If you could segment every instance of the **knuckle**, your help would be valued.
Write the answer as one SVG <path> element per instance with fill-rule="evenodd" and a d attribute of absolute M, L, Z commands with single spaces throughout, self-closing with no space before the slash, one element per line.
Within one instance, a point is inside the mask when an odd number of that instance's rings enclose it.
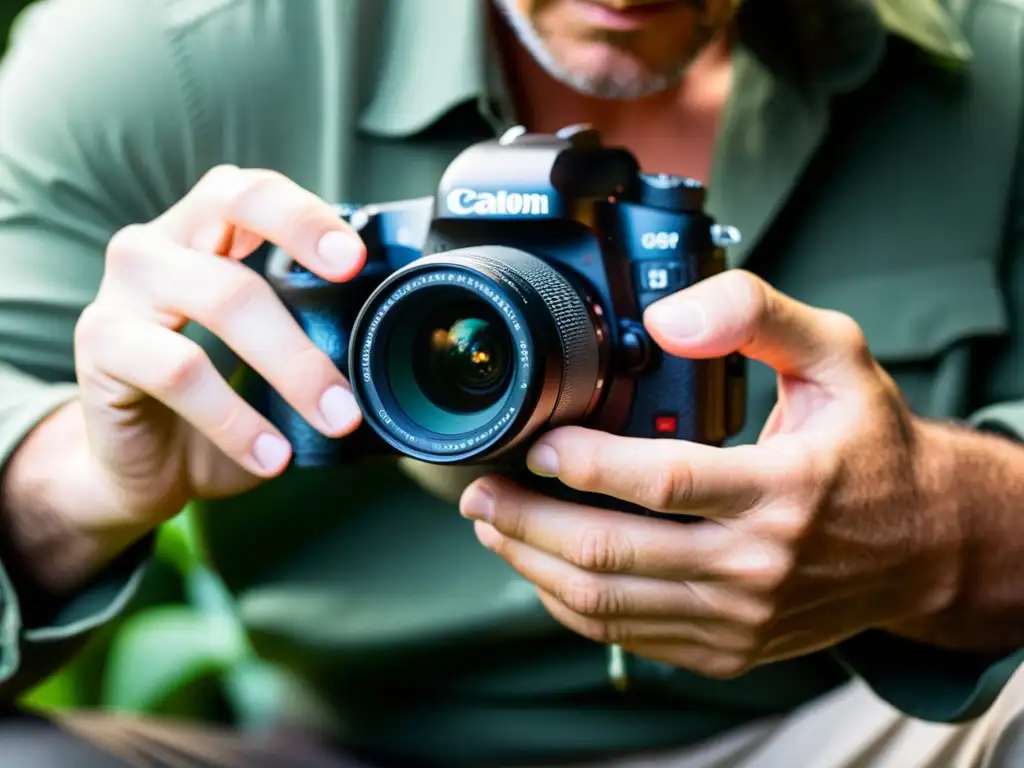
<path fill-rule="evenodd" d="M 805 505 L 795 504 L 776 505 L 763 510 L 759 514 L 758 524 L 761 530 L 773 540 L 787 547 L 800 544 L 809 538 L 814 526 L 813 516 Z M 795 567 L 795 562 L 786 566 L 790 568 Z"/>
<path fill-rule="evenodd" d="M 762 636 L 754 632 L 744 631 L 735 633 L 720 639 L 718 647 L 724 651 L 745 659 L 753 659 L 763 648 Z"/>
<path fill-rule="evenodd" d="M 673 466 L 663 467 L 653 473 L 648 483 L 647 498 L 648 506 L 657 511 L 670 511 L 686 505 L 694 496 L 694 477 L 688 466 L 678 464 Z"/>
<path fill-rule="evenodd" d="M 571 610 L 585 616 L 600 616 L 613 614 L 618 612 L 617 597 L 605 581 L 598 577 L 585 574 L 572 579 L 559 590 L 558 598 Z"/>
<path fill-rule="evenodd" d="M 776 617 L 776 607 L 772 600 L 764 598 L 746 600 L 738 604 L 733 610 L 733 617 L 743 629 L 743 635 L 751 640 L 752 645 L 771 626 Z"/>
<path fill-rule="evenodd" d="M 237 214 L 243 214 L 252 208 L 254 202 L 279 197 L 282 191 L 292 186 L 287 177 L 277 171 L 264 169 L 252 169 L 244 172 L 244 176 L 229 199 L 230 210 Z"/>
<path fill-rule="evenodd" d="M 870 355 L 867 340 L 861 327 L 851 316 L 834 310 L 822 310 L 824 319 L 828 325 L 829 335 L 832 339 L 836 349 L 844 354 L 860 359 L 869 359 Z"/>
<path fill-rule="evenodd" d="M 774 293 L 762 279 L 748 270 L 737 269 L 727 271 L 722 278 L 729 281 L 729 290 L 730 296 L 739 302 L 736 306 L 743 306 L 750 307 L 755 318 L 759 319 L 767 315 L 772 307 L 772 298 Z"/>
<path fill-rule="evenodd" d="M 231 455 L 244 455 L 249 452 L 251 443 L 259 429 L 258 418 L 244 406 L 238 405 L 226 409 L 220 414 L 218 419 L 202 429 L 206 436 L 224 449 Z"/>
<path fill-rule="evenodd" d="M 589 619 L 583 623 L 581 630 L 584 636 L 600 644 L 613 645 L 628 642 L 630 638 L 628 633 L 621 626 L 608 621 L 597 619 Z"/>
<path fill-rule="evenodd" d="M 567 480 L 571 480 L 575 487 L 585 490 L 590 490 L 600 487 L 601 476 L 599 463 L 596 454 L 588 448 L 567 456 L 568 462 L 564 473 Z"/>
<path fill-rule="evenodd" d="M 178 345 L 174 350 L 165 350 L 165 368 L 161 373 L 157 386 L 158 391 L 154 394 L 166 395 L 179 394 L 187 391 L 198 383 L 206 373 L 209 363 L 205 354 L 199 346 L 189 342 Z"/>
<path fill-rule="evenodd" d="M 319 200 L 311 196 L 303 195 L 305 199 L 286 212 L 283 218 L 283 230 L 291 236 L 301 238 L 307 235 L 314 236 L 322 231 L 324 222 L 323 207 Z"/>
<path fill-rule="evenodd" d="M 778 499 L 791 499 L 800 498 L 805 490 L 810 475 L 810 471 L 820 459 L 810 455 L 811 451 L 795 450 L 776 451 L 773 457 L 774 461 L 767 469 L 770 473 L 771 483 L 774 488 L 774 496 Z"/>
<path fill-rule="evenodd" d="M 251 169 L 244 172 L 244 177 L 235 193 L 233 203 L 243 206 L 255 198 L 260 198 L 268 193 L 273 194 L 289 183 L 284 175 L 276 171 L 265 169 Z"/>
<path fill-rule="evenodd" d="M 300 406 L 311 410 L 319 407 L 319 399 L 325 388 L 338 377 L 338 370 L 325 353 L 303 338 L 299 343 L 299 348 L 293 352 L 283 351 L 281 355 L 281 365 L 275 369 L 273 380 L 274 386 Z M 495 515 L 501 514 L 498 510 L 502 505 L 496 503 Z M 511 524 L 517 525 L 523 524 L 513 519 Z M 524 516 L 515 512 L 516 519 Z M 512 507 L 506 503 L 505 507 Z"/>
<path fill-rule="evenodd" d="M 317 196 L 297 185 L 282 173 L 273 170 L 260 169 L 247 171 L 243 182 L 237 185 L 228 202 L 229 217 L 237 221 L 246 221 L 254 218 L 253 213 L 267 209 L 268 201 L 272 201 L 276 210 L 273 226 L 275 238 L 293 242 L 318 235 L 324 227 L 325 214 L 328 210 Z"/>
<path fill-rule="evenodd" d="M 268 284 L 253 271 L 247 267 L 222 260 L 219 265 L 227 267 L 224 278 L 211 287 L 203 318 L 196 318 L 218 326 L 244 313 L 254 304 L 267 298 L 270 291 Z"/>
<path fill-rule="evenodd" d="M 80 314 L 74 329 L 74 346 L 78 351 L 87 350 L 103 343 L 109 332 L 109 324 L 107 314 L 101 305 L 94 302 L 87 305 Z"/>
<path fill-rule="evenodd" d="M 243 172 L 238 166 L 228 163 L 223 163 L 212 166 L 204 173 L 195 187 L 220 187 L 228 182 L 235 182 Z"/>
<path fill-rule="evenodd" d="M 495 494 L 493 525 L 500 532 L 518 541 L 526 541 L 529 533 L 526 513 L 522 505 L 518 503 L 501 503 L 501 494 Z"/>
<path fill-rule="evenodd" d="M 773 553 L 769 565 L 758 574 L 757 581 L 762 584 L 762 588 L 770 593 L 779 592 L 790 582 L 796 569 L 796 556 L 787 550 L 781 549 L 777 552 Z"/>
<path fill-rule="evenodd" d="M 146 238 L 148 230 L 145 224 L 131 224 L 115 232 L 108 243 L 105 256 L 105 267 L 108 272 L 115 274 L 120 274 L 132 268 L 139 260 L 144 250 L 140 247 Z"/>
<path fill-rule="evenodd" d="M 94 302 L 86 306 L 80 314 L 76 322 L 73 334 L 73 352 L 76 375 L 80 384 L 84 386 L 93 382 L 96 375 L 108 367 L 106 359 L 112 349 L 116 349 L 117 343 L 114 337 L 117 327 L 117 317 L 106 307 L 100 303 Z"/>
<path fill-rule="evenodd" d="M 567 559 L 579 567 L 588 571 L 605 572 L 621 572 L 631 569 L 634 558 L 631 546 L 625 537 L 606 528 L 591 528 L 584 531 L 574 551 L 569 553 Z"/>

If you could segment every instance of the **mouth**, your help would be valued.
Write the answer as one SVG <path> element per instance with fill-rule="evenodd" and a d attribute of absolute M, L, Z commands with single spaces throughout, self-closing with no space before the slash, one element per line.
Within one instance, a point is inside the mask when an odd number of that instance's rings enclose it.
<path fill-rule="evenodd" d="M 658 21 L 667 14 L 684 6 L 695 4 L 682 0 L 572 0 L 578 12 L 585 17 L 590 24 L 607 29 L 623 31 L 634 31 L 648 26 Z"/>

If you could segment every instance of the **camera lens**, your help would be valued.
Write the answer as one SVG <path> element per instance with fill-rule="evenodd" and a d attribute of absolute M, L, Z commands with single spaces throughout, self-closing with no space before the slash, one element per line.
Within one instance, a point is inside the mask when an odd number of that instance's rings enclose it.
<path fill-rule="evenodd" d="M 511 371 L 510 337 L 493 309 L 479 300 L 447 306 L 436 316 L 422 323 L 414 344 L 413 359 L 414 374 L 420 386 L 438 406 L 457 413 L 469 413 L 490 406 L 502 395 Z"/>
<path fill-rule="evenodd" d="M 440 286 L 432 290 L 420 292 L 415 299 L 402 303 L 387 326 L 386 355 L 380 369 L 385 374 L 382 382 L 400 414 L 421 429 L 440 435 L 458 434 L 477 428 L 493 417 L 507 395 L 512 371 L 511 337 L 498 312 L 484 300 L 452 287 Z"/>
<path fill-rule="evenodd" d="M 582 418 L 595 403 L 603 383 L 606 335 L 599 330 L 595 312 L 564 276 L 545 261 L 522 251 L 496 245 L 448 252 L 416 260 L 387 278 L 367 301 L 353 327 L 348 361 L 354 390 L 370 427 L 400 453 L 437 464 L 488 460 L 515 445 L 542 427 Z"/>

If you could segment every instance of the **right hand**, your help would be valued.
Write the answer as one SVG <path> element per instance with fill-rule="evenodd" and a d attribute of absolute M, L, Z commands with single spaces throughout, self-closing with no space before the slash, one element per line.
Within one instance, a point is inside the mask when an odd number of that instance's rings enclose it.
<path fill-rule="evenodd" d="M 178 332 L 191 320 L 215 334 L 321 433 L 334 437 L 344 436 L 359 426 L 360 414 L 348 384 L 328 356 L 316 348 L 262 277 L 239 262 L 266 241 L 274 243 L 311 271 L 335 283 L 353 278 L 361 270 L 367 253 L 358 236 L 327 203 L 275 172 L 222 166 L 209 171 L 179 203 L 150 223 L 126 227 L 113 237 L 107 250 L 104 276 L 95 301 L 85 309 L 76 327 L 75 354 L 80 400 L 92 456 L 120 511 L 146 528 L 175 515 L 190 498 L 212 498 L 238 494 L 281 472 L 290 461 L 291 447 L 279 431 L 245 401 L 223 380 L 201 347 Z"/>

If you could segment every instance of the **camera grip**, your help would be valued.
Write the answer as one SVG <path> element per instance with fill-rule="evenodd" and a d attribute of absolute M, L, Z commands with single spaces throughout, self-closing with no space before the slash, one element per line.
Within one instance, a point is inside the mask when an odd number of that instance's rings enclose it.
<path fill-rule="evenodd" d="M 275 288 L 288 309 L 315 346 L 325 353 L 344 375 L 349 378 L 349 350 L 352 328 L 361 309 L 371 293 L 389 273 L 387 266 L 379 262 L 370 262 L 358 276 L 346 283 L 330 283 L 294 267 L 287 282 L 277 279 Z M 310 468 L 352 463 L 370 455 L 383 452 L 383 445 L 370 428 L 363 424 L 352 434 L 338 439 L 325 436 L 311 425 L 271 387 L 264 385 L 261 411 L 282 433 L 293 447 L 293 466 Z"/>

